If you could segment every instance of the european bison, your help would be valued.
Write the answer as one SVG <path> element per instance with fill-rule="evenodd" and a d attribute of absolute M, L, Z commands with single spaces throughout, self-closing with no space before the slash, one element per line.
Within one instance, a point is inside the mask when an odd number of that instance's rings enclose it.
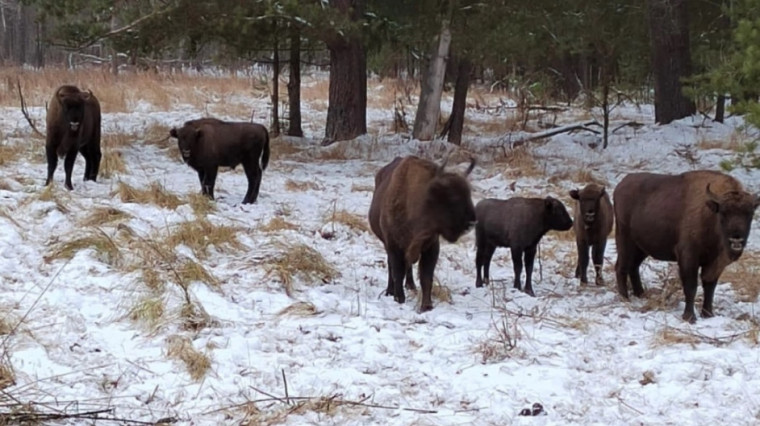
<path fill-rule="evenodd" d="M 532 286 L 532 275 L 534 260 L 540 239 L 550 230 L 566 231 L 572 227 L 573 223 L 564 205 L 558 200 L 552 197 L 540 198 L 530 198 L 516 197 L 507 200 L 493 199 L 484 199 L 477 204 L 475 209 L 477 218 L 476 231 L 476 266 L 477 272 L 476 287 L 481 287 L 489 282 L 489 272 L 491 259 L 497 247 L 510 247 L 514 270 L 514 288 L 522 289 L 520 278 L 523 267 L 523 253 L 526 273 L 525 292 L 531 296 L 535 296 Z"/>
<path fill-rule="evenodd" d="M 387 254 L 388 268 L 388 283 L 386 294 L 392 296 L 399 303 L 405 303 L 403 283 L 405 275 L 407 288 L 414 289 L 411 270 L 412 265 L 419 261 L 419 277 L 422 294 L 420 312 L 433 309 L 431 297 L 433 276 L 439 253 L 439 236 L 450 242 L 455 242 L 472 227 L 475 221 L 475 213 L 471 197 L 470 185 L 465 178 L 474 167 L 476 161 L 472 161 L 464 176 L 444 170 L 445 162 L 440 167 L 431 161 L 412 156 L 402 158 L 398 157 L 378 171 L 375 177 L 375 188 L 369 212 L 369 221 L 372 230 L 383 243 Z"/>
<path fill-rule="evenodd" d="M 96 181 L 102 156 L 101 151 L 101 116 L 100 105 L 95 95 L 91 91 L 84 92 L 71 85 L 63 85 L 56 90 L 49 104 L 46 119 L 46 154 L 48 167 L 47 172 L 46 186 L 52 182 L 59 156 L 64 158 L 65 182 L 66 189 L 73 190 L 71 175 L 78 151 L 82 154 L 85 160 L 84 180 Z"/>
<path fill-rule="evenodd" d="M 612 230 L 613 222 L 613 211 L 609 196 L 603 186 L 590 184 L 580 190 L 574 189 L 569 192 L 570 197 L 578 202 L 574 205 L 574 227 L 578 257 L 575 275 L 584 284 L 588 283 L 587 272 L 589 261 L 589 249 L 591 249 L 593 264 L 595 271 L 595 285 L 603 285 L 602 269 L 607 239 Z"/>
<path fill-rule="evenodd" d="M 248 182 L 248 189 L 242 204 L 254 203 L 258 197 L 262 175 L 268 164 L 270 153 L 268 129 L 259 124 L 243 122 L 228 122 L 212 118 L 202 118 L 185 122 L 181 128 L 171 128 L 170 136 L 178 139 L 179 150 L 185 163 L 197 171 L 202 193 L 213 200 L 215 182 L 219 166 L 234 168 L 242 163 Z"/>
<path fill-rule="evenodd" d="M 683 319 L 691 323 L 696 321 L 694 302 L 698 284 L 697 279 L 700 269 L 704 295 L 701 316 L 713 317 L 713 297 L 718 278 L 726 266 L 739 259 L 746 244 L 755 210 L 760 203 L 758 197 L 745 191 L 737 180 L 723 173 L 712 171 L 693 171 L 677 175 L 637 173 L 627 175 L 616 188 L 613 195 L 616 226 L 615 236 L 618 255 L 616 265 L 617 288 L 621 296 L 628 299 L 628 278 L 635 296 L 641 297 L 644 292 L 639 272 L 640 264 L 649 256 L 661 260 L 677 262 L 686 302 Z"/>

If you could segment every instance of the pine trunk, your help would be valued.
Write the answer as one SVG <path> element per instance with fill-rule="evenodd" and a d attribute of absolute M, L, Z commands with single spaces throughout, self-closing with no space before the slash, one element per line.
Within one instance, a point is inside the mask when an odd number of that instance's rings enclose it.
<path fill-rule="evenodd" d="M 688 13 L 687 0 L 647 0 L 651 42 L 651 53 L 654 78 L 655 98 L 655 121 L 661 124 L 666 124 L 678 119 L 686 117 L 696 112 L 696 105 L 683 94 L 681 80 L 692 73 L 689 40 Z"/>
<path fill-rule="evenodd" d="M 289 108 L 289 125 L 287 133 L 290 136 L 303 137 L 300 103 L 300 86 L 301 82 L 300 69 L 300 60 L 301 46 L 300 27 L 291 24 L 290 41 L 289 79 L 287 86 L 288 88 Z"/>
<path fill-rule="evenodd" d="M 273 49 L 273 85 L 271 97 L 272 107 L 271 115 L 270 134 L 273 138 L 280 136 L 279 108 L 279 85 L 280 67 L 279 52 L 278 39 L 276 35 L 277 28 L 275 23 L 275 39 Z"/>
<path fill-rule="evenodd" d="M 361 40 L 358 36 L 349 36 L 334 34 L 326 40 L 330 55 L 329 100 L 325 136 L 322 145 L 328 145 L 333 142 L 352 139 L 367 132 L 366 121 L 366 110 L 367 98 L 366 53 Z M 331 0 L 330 4 L 344 13 L 351 14 L 351 19 L 356 20 L 364 13 L 364 0 Z"/>
<path fill-rule="evenodd" d="M 449 119 L 450 124 L 447 141 L 459 146 L 461 143 L 466 105 L 466 100 L 473 66 L 471 61 L 467 58 L 460 58 L 457 70 L 457 76 L 455 84 L 455 89 L 451 115 Z"/>
<path fill-rule="evenodd" d="M 414 138 L 422 141 L 431 140 L 433 139 L 440 114 L 440 104 L 445 74 L 446 64 L 448 54 L 451 41 L 451 33 L 449 27 L 448 22 L 444 21 L 427 72 L 423 79 L 421 86 L 420 100 L 415 118 L 413 133 Z"/>

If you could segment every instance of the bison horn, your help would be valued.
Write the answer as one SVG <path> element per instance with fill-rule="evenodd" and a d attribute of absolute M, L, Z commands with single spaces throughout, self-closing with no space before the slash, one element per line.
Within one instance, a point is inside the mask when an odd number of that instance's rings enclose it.
<path fill-rule="evenodd" d="M 469 166 L 465 172 L 465 176 L 469 176 L 469 175 L 473 170 L 476 164 L 476 160 L 474 156 L 471 157 L 471 162 Z"/>
<path fill-rule="evenodd" d="M 714 202 L 716 203 L 720 203 L 720 200 L 718 196 L 711 191 L 710 187 L 710 183 L 708 183 L 706 187 L 706 193 L 709 199 Z"/>

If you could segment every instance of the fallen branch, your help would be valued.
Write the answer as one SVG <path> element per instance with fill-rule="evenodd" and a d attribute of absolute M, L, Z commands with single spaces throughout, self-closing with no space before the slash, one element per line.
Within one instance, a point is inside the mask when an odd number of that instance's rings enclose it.
<path fill-rule="evenodd" d="M 642 127 L 645 124 L 635 121 L 630 121 L 619 125 L 614 128 L 610 133 L 614 133 L 619 130 L 623 128 L 628 126 L 636 128 Z"/>
<path fill-rule="evenodd" d="M 22 411 L 7 413 L 0 413 L 0 421 L 4 424 L 13 424 L 40 423 L 58 420 L 65 420 L 76 419 L 81 420 L 108 421 L 131 425 L 154 425 L 158 422 L 149 422 L 120 418 L 111 416 L 113 409 L 102 409 L 98 410 L 76 413 L 54 413 L 22 412 Z M 179 420 L 172 418 L 162 419 L 162 423 L 174 423 Z M 24 408 L 28 408 L 27 404 Z"/>
<path fill-rule="evenodd" d="M 532 141 L 547 138 L 558 134 L 570 132 L 576 130 L 590 130 L 587 126 L 602 126 L 597 120 L 590 120 L 585 122 L 572 124 L 555 128 L 534 134 L 528 137 L 516 140 L 512 143 L 512 147 L 516 147 Z"/>
<path fill-rule="evenodd" d="M 23 115 L 31 127 L 34 133 L 41 138 L 45 138 L 45 135 L 40 132 L 37 128 L 33 121 L 30 117 L 26 104 L 20 85 L 20 81 L 17 77 L 17 86 L 18 94 L 20 99 L 21 109 Z"/>

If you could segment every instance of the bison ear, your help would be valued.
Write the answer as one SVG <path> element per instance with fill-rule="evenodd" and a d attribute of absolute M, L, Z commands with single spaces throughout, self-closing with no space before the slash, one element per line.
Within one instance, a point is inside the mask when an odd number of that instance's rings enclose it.
<path fill-rule="evenodd" d="M 756 209 L 760 206 L 760 194 L 756 194 L 754 197 L 753 207 Z"/>
<path fill-rule="evenodd" d="M 600 193 L 599 194 L 599 198 L 601 198 L 606 193 L 606 189 L 605 187 L 601 187 Z"/>
<path fill-rule="evenodd" d="M 574 189 L 569 191 L 569 194 L 572 199 L 578 200 L 579 198 L 579 191 L 576 189 Z"/>
<path fill-rule="evenodd" d="M 177 129 L 172 127 L 169 133 L 170 137 L 177 138 L 178 138 Z"/>
<path fill-rule="evenodd" d="M 86 101 L 89 100 L 92 95 L 92 93 L 88 88 L 88 91 L 86 92 L 81 92 L 81 98 Z"/>
<path fill-rule="evenodd" d="M 449 155 L 446 155 L 446 156 L 443 161 L 437 169 L 435 174 L 439 174 L 443 173 L 445 168 L 447 164 L 449 159 Z"/>
<path fill-rule="evenodd" d="M 707 200 L 705 203 L 708 208 L 714 213 L 719 213 L 720 209 L 720 205 L 717 201 L 711 200 Z"/>

